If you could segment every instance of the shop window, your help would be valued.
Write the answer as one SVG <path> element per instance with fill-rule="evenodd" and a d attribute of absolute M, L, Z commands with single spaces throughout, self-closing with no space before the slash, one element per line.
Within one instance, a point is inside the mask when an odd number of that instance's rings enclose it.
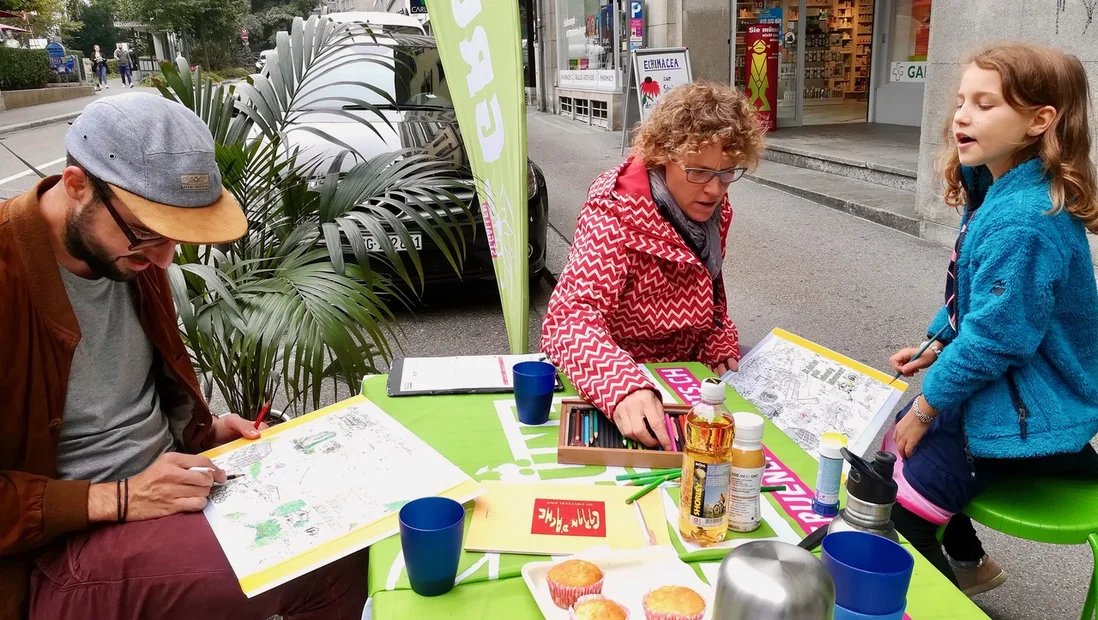
<path fill-rule="evenodd" d="M 591 123 L 604 128 L 608 128 L 608 104 L 606 101 L 592 100 L 590 102 L 590 107 Z"/>
<path fill-rule="evenodd" d="M 616 74 L 617 66 L 614 41 L 615 9 L 615 0 L 557 0 L 559 59 L 559 86 L 566 88 L 613 90 L 616 86 Z"/>
<path fill-rule="evenodd" d="M 572 113 L 573 104 L 572 103 L 573 101 L 571 97 L 563 97 L 563 96 L 559 98 L 559 109 L 561 114 L 568 115 L 570 116 Z"/>
<path fill-rule="evenodd" d="M 893 38 L 890 53 L 890 61 L 889 82 L 924 82 L 925 76 L 930 28 L 930 21 L 932 0 L 896 0 L 893 27 Z"/>

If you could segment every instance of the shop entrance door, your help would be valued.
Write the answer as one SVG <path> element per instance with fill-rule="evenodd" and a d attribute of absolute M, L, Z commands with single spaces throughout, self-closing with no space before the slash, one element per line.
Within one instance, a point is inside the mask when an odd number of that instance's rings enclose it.
<path fill-rule="evenodd" d="M 803 92 L 806 87 L 806 79 L 804 46 L 805 38 L 805 23 L 799 17 L 805 13 L 805 5 L 808 0 L 732 0 L 733 27 L 735 34 L 732 56 L 733 83 L 744 93 L 750 69 L 746 66 L 747 51 L 745 40 L 748 28 L 752 24 L 768 23 L 779 24 L 779 41 L 777 99 L 777 123 L 779 128 L 802 125 L 803 109 Z"/>
<path fill-rule="evenodd" d="M 766 22 L 780 23 L 780 45 L 777 94 L 777 127 L 792 127 L 804 124 L 821 124 L 863 122 L 867 120 L 874 0 L 731 0 L 735 41 L 733 48 L 733 83 L 743 91 L 747 77 L 745 36 L 748 25 Z"/>

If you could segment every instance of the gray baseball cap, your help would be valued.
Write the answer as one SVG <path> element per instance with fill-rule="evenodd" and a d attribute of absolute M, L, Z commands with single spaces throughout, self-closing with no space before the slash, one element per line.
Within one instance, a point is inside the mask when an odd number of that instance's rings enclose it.
<path fill-rule="evenodd" d="M 200 118 L 181 104 L 148 93 L 127 93 L 100 99 L 88 105 L 72 124 L 66 136 L 66 151 L 90 174 L 103 181 L 145 227 L 169 239 L 180 242 L 206 244 L 231 242 L 247 232 L 247 220 L 236 200 L 222 187 L 220 172 L 215 159 L 214 143 L 208 128 Z"/>

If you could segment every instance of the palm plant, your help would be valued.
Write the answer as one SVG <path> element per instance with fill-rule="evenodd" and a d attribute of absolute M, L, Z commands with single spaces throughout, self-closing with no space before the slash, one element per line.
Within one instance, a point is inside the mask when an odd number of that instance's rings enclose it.
<path fill-rule="evenodd" d="M 353 62 L 386 62 L 377 56 L 354 53 L 353 41 L 364 32 L 315 16 L 307 20 L 295 19 L 291 32 L 277 35 L 277 52 L 268 58 L 269 74 L 256 75 L 237 87 L 216 85 L 180 61 L 178 67 L 164 62 L 161 94 L 193 109 L 208 125 L 217 145 L 217 159 L 225 187 L 239 201 L 249 220 L 249 234 L 234 243 L 217 246 L 182 246 L 168 272 L 185 339 L 197 370 L 218 388 L 232 411 L 253 418 L 265 400 L 271 374 L 280 369 L 290 404 L 319 407 L 322 381 L 330 379 L 356 390 L 361 378 L 391 358 L 397 320 L 389 305 L 408 301 L 387 273 L 393 273 L 412 291 L 423 290 L 423 268 L 407 227 L 413 225 L 440 248 L 454 270 L 460 270 L 465 247 L 458 226 L 472 219 L 468 207 L 454 195 L 468 186 L 448 164 L 413 148 L 365 159 L 337 138 L 293 122 L 305 107 L 327 99 L 346 102 L 381 115 L 376 106 L 353 98 L 330 96 L 309 86 L 337 65 Z M 308 156 L 292 145 L 291 133 L 306 130 L 347 149 L 334 156 Z M 372 235 L 383 252 L 368 252 L 364 236 Z M 402 239 L 407 253 L 398 253 L 389 235 Z M 336 109 L 331 111 L 365 123 L 363 116 Z"/>

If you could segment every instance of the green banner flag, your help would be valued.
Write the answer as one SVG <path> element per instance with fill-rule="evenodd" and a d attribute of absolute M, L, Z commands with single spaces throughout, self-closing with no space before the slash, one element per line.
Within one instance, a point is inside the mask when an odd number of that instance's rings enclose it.
<path fill-rule="evenodd" d="M 484 0 L 427 0 L 430 22 L 450 88 L 450 94 L 475 178 L 488 240 L 493 257 L 511 353 L 528 352 L 529 312 L 526 125 L 518 1 L 512 0 Z"/>

